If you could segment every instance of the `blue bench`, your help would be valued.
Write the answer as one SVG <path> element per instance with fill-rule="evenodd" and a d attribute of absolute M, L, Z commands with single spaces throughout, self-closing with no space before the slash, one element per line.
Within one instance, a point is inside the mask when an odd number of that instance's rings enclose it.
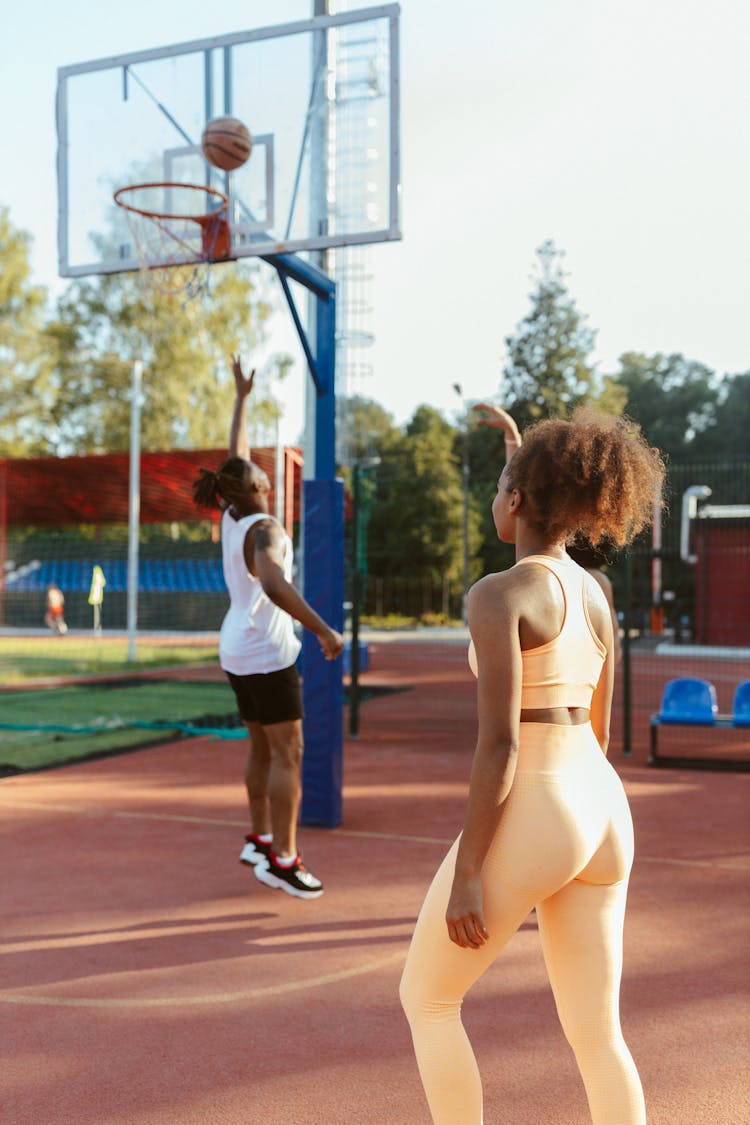
<path fill-rule="evenodd" d="M 682 677 L 668 682 L 664 688 L 659 712 L 650 717 L 650 749 L 648 764 L 654 766 L 668 766 L 741 770 L 750 768 L 750 760 L 732 758 L 672 757 L 666 758 L 658 754 L 658 732 L 662 726 L 704 727 L 713 729 L 750 728 L 750 680 L 742 681 L 735 690 L 732 714 L 719 714 L 715 686 L 709 681 L 692 677 Z"/>

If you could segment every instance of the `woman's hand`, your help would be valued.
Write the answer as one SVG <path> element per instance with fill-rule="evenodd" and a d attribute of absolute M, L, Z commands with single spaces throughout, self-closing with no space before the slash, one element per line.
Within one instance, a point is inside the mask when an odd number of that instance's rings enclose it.
<path fill-rule="evenodd" d="M 243 373 L 239 355 L 233 355 L 231 358 L 231 367 L 235 382 L 237 396 L 241 398 L 247 397 L 250 393 L 252 389 L 256 372 L 254 367 L 247 378 Z"/>
<path fill-rule="evenodd" d="M 501 408 L 489 403 L 478 403 L 473 406 L 472 410 L 488 416 L 480 416 L 477 424 L 503 430 L 507 442 L 521 445 L 521 437 L 517 426 L 511 415 Z"/>
<path fill-rule="evenodd" d="M 455 874 L 452 889 L 446 913 L 446 919 L 450 940 L 462 948 L 480 948 L 487 940 L 489 935 L 484 923 L 483 912 L 483 895 L 480 877 L 463 878 Z"/>

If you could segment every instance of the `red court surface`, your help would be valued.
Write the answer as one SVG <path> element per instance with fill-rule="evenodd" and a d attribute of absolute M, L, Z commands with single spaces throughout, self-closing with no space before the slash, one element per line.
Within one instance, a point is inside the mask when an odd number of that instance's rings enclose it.
<path fill-rule="evenodd" d="M 15 1125 L 421 1125 L 429 1121 L 396 991 L 410 935 L 427 884 L 461 822 L 474 736 L 474 688 L 463 645 L 414 640 L 372 641 L 366 683 L 405 689 L 363 702 L 359 738 L 345 741 L 344 825 L 335 831 L 302 828 L 301 843 L 307 863 L 327 884 L 322 899 L 304 903 L 262 886 L 237 860 L 246 827 L 241 781 L 244 743 L 203 738 L 1 781 L 3 888 L 0 993 L 3 1050 L 0 1121 Z M 612 756 L 630 795 L 638 845 L 627 921 L 622 1010 L 624 1028 L 644 1081 L 651 1125 L 746 1125 L 750 1120 L 746 1007 L 748 887 L 747 775 L 645 767 L 647 717 L 640 716 L 635 755 L 624 760 L 616 743 Z M 467 1000 L 463 1010 L 484 1078 L 486 1125 L 584 1125 L 589 1119 L 575 1064 L 557 1022 L 532 915 Z"/>

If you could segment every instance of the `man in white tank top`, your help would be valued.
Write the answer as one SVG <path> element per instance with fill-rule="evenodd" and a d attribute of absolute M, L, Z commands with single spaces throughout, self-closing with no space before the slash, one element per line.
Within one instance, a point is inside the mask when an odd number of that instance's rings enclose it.
<path fill-rule="evenodd" d="M 222 547 L 224 575 L 231 601 L 220 632 L 220 662 L 234 690 L 240 712 L 251 739 L 245 775 L 252 831 L 246 837 L 239 861 L 253 866 L 257 878 L 263 883 L 300 898 L 318 898 L 323 892 L 322 882 L 304 867 L 297 850 L 296 829 L 301 792 L 302 730 L 303 712 L 299 677 L 295 663 L 301 646 L 293 631 L 293 618 L 317 636 L 326 659 L 335 659 L 343 652 L 343 637 L 323 621 L 292 584 L 292 544 L 283 527 L 269 513 L 270 483 L 266 474 L 249 460 L 245 404 L 253 386 L 254 372 L 245 378 L 238 356 L 231 362 L 237 391 L 230 431 L 229 460 L 214 474 L 205 472 L 203 484 L 222 508 Z"/>

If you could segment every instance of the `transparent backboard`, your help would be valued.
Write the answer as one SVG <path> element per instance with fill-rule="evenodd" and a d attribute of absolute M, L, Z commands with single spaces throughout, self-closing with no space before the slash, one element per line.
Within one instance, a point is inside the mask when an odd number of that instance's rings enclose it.
<path fill-rule="evenodd" d="M 59 209 L 58 238 L 60 275 L 70 277 L 135 270 L 140 265 L 127 217 L 113 199 L 115 190 L 132 184 L 161 182 L 200 184 L 229 196 L 230 259 L 400 239 L 398 5 L 390 4 L 62 67 L 58 72 L 57 108 Z M 199 141 L 206 121 L 225 114 L 241 119 L 253 135 L 253 150 L 247 163 L 230 174 L 214 169 L 203 156 Z M 198 207 L 211 208 L 214 196 L 195 191 Z M 163 196 L 152 191 L 157 209 Z"/>

